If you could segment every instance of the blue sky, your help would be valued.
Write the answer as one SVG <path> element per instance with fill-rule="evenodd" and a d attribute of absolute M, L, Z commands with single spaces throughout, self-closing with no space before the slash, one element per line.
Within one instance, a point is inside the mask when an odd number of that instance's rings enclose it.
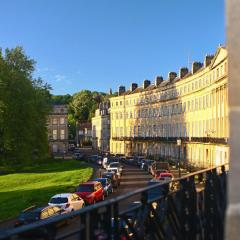
<path fill-rule="evenodd" d="M 219 44 L 225 44 L 224 0 L 122 0 L 33 0 L 2 0 L 0 8 L 0 45 L 3 49 L 7 47 L 11 48 L 17 45 L 23 46 L 27 55 L 33 58 L 37 61 L 35 76 L 39 76 L 52 85 L 54 94 L 72 94 L 83 89 L 102 91 L 107 91 L 111 88 L 116 91 L 119 85 L 125 85 L 128 89 L 132 81 L 142 85 L 144 79 L 154 80 L 155 76 L 160 75 L 166 78 L 169 71 L 178 71 L 180 67 L 186 66 L 193 60 L 202 61 L 206 53 L 214 53 Z"/>

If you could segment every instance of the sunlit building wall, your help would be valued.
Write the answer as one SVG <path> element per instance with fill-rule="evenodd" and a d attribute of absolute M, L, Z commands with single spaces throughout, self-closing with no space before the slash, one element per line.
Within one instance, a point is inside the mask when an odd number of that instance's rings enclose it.
<path fill-rule="evenodd" d="M 161 77 L 157 77 L 154 84 L 151 84 L 149 80 L 145 80 L 141 88 L 136 84 L 132 84 L 129 90 L 126 91 L 124 86 L 120 86 L 118 96 L 110 99 L 111 111 L 110 109 L 111 128 L 110 151 L 115 154 L 140 155 L 146 155 L 151 156 L 156 159 L 165 159 L 176 161 L 179 156 L 178 148 L 176 143 L 177 139 L 181 139 L 180 156 L 182 163 L 200 167 L 208 167 L 222 164 L 228 162 L 229 154 L 228 139 L 229 135 L 227 86 L 228 82 L 227 65 L 227 50 L 223 47 L 219 47 L 215 55 L 207 55 L 204 60 L 204 63 L 194 62 L 190 71 L 186 68 L 181 68 L 178 75 L 174 72 L 170 72 L 167 81 Z"/>

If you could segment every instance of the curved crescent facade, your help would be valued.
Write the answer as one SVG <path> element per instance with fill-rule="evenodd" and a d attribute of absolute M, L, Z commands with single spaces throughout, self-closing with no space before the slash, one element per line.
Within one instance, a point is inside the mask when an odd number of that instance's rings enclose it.
<path fill-rule="evenodd" d="M 132 84 L 131 90 L 125 91 L 124 87 L 119 87 L 119 96 L 110 99 L 111 108 L 110 113 L 111 129 L 110 152 L 115 154 L 138 155 L 144 155 L 151 156 L 155 159 L 166 159 L 170 161 L 177 161 L 179 157 L 179 149 L 181 162 L 188 165 L 199 167 L 212 167 L 228 162 L 229 154 L 228 140 L 229 134 L 228 109 L 228 80 L 227 57 L 227 50 L 223 47 L 219 47 L 214 56 L 206 56 L 203 64 L 194 62 L 190 73 L 187 68 L 182 68 L 178 76 L 174 72 L 169 73 L 169 79 L 163 81 L 162 77 L 157 77 L 155 84 L 150 84 L 150 81 L 145 80 L 142 87 L 138 87 L 137 84 Z"/>

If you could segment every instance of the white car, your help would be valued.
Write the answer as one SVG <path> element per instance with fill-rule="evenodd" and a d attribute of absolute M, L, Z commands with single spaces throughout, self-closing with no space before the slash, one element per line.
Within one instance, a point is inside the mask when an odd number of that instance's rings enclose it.
<path fill-rule="evenodd" d="M 109 172 L 115 172 L 118 176 L 120 179 L 121 174 L 120 170 L 118 169 L 120 168 L 114 167 L 108 167 L 106 170 Z"/>
<path fill-rule="evenodd" d="M 70 193 L 64 193 L 62 194 L 58 194 L 53 196 L 48 203 L 49 206 L 56 206 L 60 207 L 66 211 L 66 212 L 70 212 L 81 209 L 82 208 L 85 206 L 84 200 L 77 195 L 78 194 Z"/>
<path fill-rule="evenodd" d="M 118 168 L 121 174 L 123 170 L 123 169 L 120 163 L 118 162 L 113 162 L 109 164 L 107 168 L 107 169 L 110 168 Z"/>

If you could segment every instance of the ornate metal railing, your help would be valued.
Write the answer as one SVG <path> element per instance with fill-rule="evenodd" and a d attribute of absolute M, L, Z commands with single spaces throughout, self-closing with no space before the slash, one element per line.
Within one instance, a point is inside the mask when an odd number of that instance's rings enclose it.
<path fill-rule="evenodd" d="M 0 233 L 0 239 L 16 239 L 16 236 L 23 236 L 23 239 L 30 235 L 35 235 L 42 236 L 42 239 L 66 239 L 101 240 L 143 239 L 152 240 L 159 239 L 196 240 L 194 239 L 219 240 L 223 239 L 224 233 L 224 223 L 226 204 L 226 174 L 225 165 L 220 167 L 202 170 L 164 184 L 158 183 L 112 199 L 90 206 L 69 214 L 60 216 Z M 70 219 L 73 223 L 59 230 L 56 225 Z M 141 201 L 128 208 L 126 204 L 134 200 Z"/>
<path fill-rule="evenodd" d="M 208 143 L 227 144 L 228 142 L 228 138 L 224 138 L 208 137 L 159 137 L 155 136 L 151 137 L 146 137 L 137 136 L 133 137 L 115 137 L 111 138 L 114 140 L 123 141 L 150 141 L 169 142 L 176 142 L 178 138 L 182 140 L 182 142 L 197 142 Z"/>

